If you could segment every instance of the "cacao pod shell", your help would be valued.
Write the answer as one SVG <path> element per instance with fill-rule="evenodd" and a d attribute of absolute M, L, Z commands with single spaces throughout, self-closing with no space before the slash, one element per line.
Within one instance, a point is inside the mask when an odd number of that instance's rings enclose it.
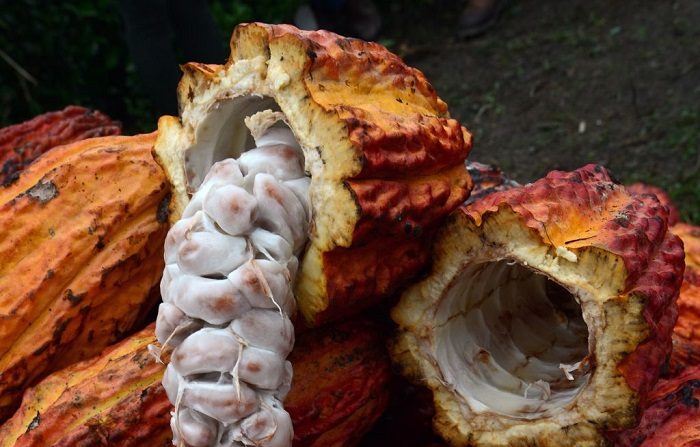
<path fill-rule="evenodd" d="M 24 389 L 49 373 L 97 354 L 126 335 L 142 322 L 159 297 L 154 291 L 163 269 L 163 245 L 167 227 L 168 184 L 163 172 L 151 155 L 155 134 L 128 137 L 107 137 L 85 140 L 56 148 L 31 164 L 13 184 L 0 190 L 0 256 L 3 260 L 0 269 L 0 421 L 8 417 L 19 403 Z"/>
<path fill-rule="evenodd" d="M 226 65 L 186 64 L 178 90 L 181 118 L 164 117 L 159 120 L 159 138 L 155 148 L 173 186 L 173 216 L 177 218 L 213 163 L 225 158 L 235 158 L 247 148 L 243 117 L 264 109 L 280 109 L 303 150 L 310 179 L 309 194 L 313 217 L 307 248 L 301 261 L 295 292 L 301 313 L 312 327 L 353 315 L 395 293 L 426 267 L 432 234 L 448 214 L 466 199 L 472 184 L 463 164 L 471 148 L 471 134 L 448 114 L 447 107 L 421 72 L 412 68 L 379 44 L 350 39 L 325 31 L 301 31 L 291 25 L 239 24 L 231 40 L 231 56 Z"/>
<path fill-rule="evenodd" d="M 28 121 L 0 129 L 0 185 L 7 185 L 17 180 L 21 171 L 36 158 L 53 147 L 89 138 L 102 136 L 117 135 L 121 134 L 121 123 L 112 120 L 103 113 L 78 106 L 69 106 L 60 111 L 49 112 L 38 116 Z"/>
<path fill-rule="evenodd" d="M 164 365 L 156 362 L 148 351 L 148 345 L 156 342 L 153 325 L 107 349 L 98 357 L 75 364 L 51 375 L 26 392 L 20 408 L 0 429 L 0 447 L 73 447 L 102 446 L 134 447 L 171 445 L 170 414 L 172 408 L 161 384 Z M 353 446 L 380 416 L 387 402 L 390 364 L 379 328 L 370 321 L 358 320 L 337 326 L 311 330 L 300 335 L 291 359 L 294 363 L 295 378 L 285 404 L 293 418 L 297 434 L 293 446 Z"/>
<path fill-rule="evenodd" d="M 434 249 L 432 275 L 407 290 L 391 314 L 402 330 L 391 352 L 407 376 L 433 389 L 436 410 L 435 427 L 451 445 L 503 446 L 508 445 L 602 445 L 607 429 L 629 427 L 637 423 L 638 412 L 658 379 L 672 348 L 672 332 L 677 316 L 676 301 L 682 281 L 683 254 L 681 241 L 668 230 L 668 210 L 653 194 L 634 195 L 615 183 L 603 167 L 590 165 L 572 172 L 554 172 L 532 184 L 495 193 L 457 210 L 439 234 Z"/>

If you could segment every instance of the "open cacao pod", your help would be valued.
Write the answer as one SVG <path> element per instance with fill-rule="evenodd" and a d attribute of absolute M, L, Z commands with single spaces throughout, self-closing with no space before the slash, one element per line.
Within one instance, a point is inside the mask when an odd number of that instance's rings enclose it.
<path fill-rule="evenodd" d="M 171 445 L 170 415 L 171 405 L 161 384 L 164 366 L 156 362 L 148 351 L 148 345 L 155 342 L 154 329 L 153 325 L 108 349 L 98 357 L 73 365 L 46 378 L 35 387 L 28 390 L 18 412 L 0 428 L 0 447 L 40 446 L 45 447 L 114 446 L 125 447 L 162 446 Z M 387 400 L 390 363 L 379 328 L 370 321 L 361 319 L 306 332 L 299 337 L 296 349 L 291 356 L 297 373 L 287 400 L 296 429 L 294 447 L 311 447 L 352 446 L 367 431 L 383 410 Z"/>
<path fill-rule="evenodd" d="M 94 137 L 116 135 L 121 134 L 121 125 L 100 112 L 77 106 L 68 106 L 64 110 L 45 113 L 25 122 L 0 129 L 0 185 L 7 185 L 17 180 L 20 172 L 30 163 L 39 156 L 50 149 L 57 146 Z"/>
<path fill-rule="evenodd" d="M 603 168 L 591 165 L 570 173 L 554 172 L 530 185 L 492 194 L 453 213 L 450 222 L 440 231 L 434 248 L 433 271 L 425 280 L 409 288 L 391 314 L 402 330 L 392 350 L 394 357 L 408 376 L 432 388 L 436 410 L 435 427 L 451 445 L 504 446 L 603 445 L 605 430 L 634 426 L 639 409 L 658 378 L 671 350 L 671 332 L 676 319 L 676 302 L 683 272 L 682 243 L 668 231 L 667 210 L 653 195 L 632 195 L 614 182 Z"/>
<path fill-rule="evenodd" d="M 472 184 L 463 164 L 471 146 L 471 135 L 448 115 L 446 106 L 420 72 L 409 67 L 382 46 L 322 31 L 306 32 L 287 25 L 253 24 L 238 25 L 231 40 L 231 56 L 226 65 L 186 64 L 178 92 L 182 118 L 162 117 L 156 150 L 174 187 L 173 220 L 178 219 L 214 162 L 238 155 L 255 146 L 251 133 L 244 125 L 244 118 L 266 109 L 279 110 L 303 151 L 303 169 L 311 179 L 308 193 L 313 216 L 308 245 L 301 262 L 295 293 L 301 311 L 308 323 L 317 324 L 358 312 L 392 293 L 426 265 L 430 235 L 443 218 L 466 199 Z"/>
<path fill-rule="evenodd" d="M 151 291 L 158 282 L 163 269 L 162 251 L 167 228 L 168 183 L 163 171 L 151 155 L 155 134 L 128 137 L 109 137 L 90 139 L 55 148 L 30 165 L 14 183 L 0 190 L 0 270 L 0 313 L 3 317 L 0 326 L 0 422 L 10 416 L 19 403 L 24 389 L 49 373 L 99 353 L 107 346 L 122 338 L 143 321 L 159 296 Z"/>
<path fill-rule="evenodd" d="M 463 164 L 471 144 L 471 135 L 447 114 L 446 107 L 422 75 L 381 46 L 324 32 L 306 32 L 284 25 L 245 24 L 236 28 L 231 43 L 231 57 L 225 66 L 188 63 L 178 89 L 181 117 L 161 117 L 156 151 L 174 189 L 172 218 L 176 221 L 168 234 L 156 336 L 166 350 L 173 350 L 162 382 L 175 409 L 172 424 L 175 443 L 194 446 L 225 445 L 287 446 L 293 439 L 291 421 L 282 404 L 290 386 L 292 365 L 286 359 L 294 343 L 292 322 L 297 303 L 307 323 L 315 325 L 353 315 L 391 294 L 425 267 L 432 234 L 447 214 L 464 201 L 472 184 Z M 325 434 L 320 444 L 341 442 L 337 435 Z"/>

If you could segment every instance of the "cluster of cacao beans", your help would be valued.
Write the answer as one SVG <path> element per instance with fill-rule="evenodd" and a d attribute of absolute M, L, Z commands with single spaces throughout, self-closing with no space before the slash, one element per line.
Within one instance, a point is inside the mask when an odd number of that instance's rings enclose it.
<path fill-rule="evenodd" d="M 362 170 L 342 179 L 340 189 L 353 199 L 359 216 L 351 231 L 351 246 L 329 249 L 306 246 L 324 223 L 314 221 L 317 204 L 331 187 L 311 188 L 300 135 L 327 132 L 278 125 L 289 120 L 281 111 L 254 112 L 245 120 L 265 122 L 261 130 L 249 125 L 255 145 L 238 158 L 215 161 L 180 212 L 178 222 L 168 221 L 180 185 L 155 159 L 156 135 L 118 136 L 121 127 L 102 114 L 73 106 L 0 130 L 0 446 L 145 446 L 145 445 L 324 447 L 478 445 L 692 446 L 700 442 L 700 228 L 679 221 L 679 212 L 662 189 L 639 184 L 623 188 L 602 167 L 588 166 L 570 173 L 555 172 L 525 187 L 515 183 L 494 167 L 474 162 L 463 164 L 470 147 L 469 133 L 447 117 L 446 108 L 422 76 L 383 50 L 327 33 L 304 33 L 289 27 L 244 26 L 233 37 L 299 43 L 312 84 L 307 93 L 323 102 L 335 89 L 355 88 L 362 95 L 376 87 L 377 104 L 325 104 L 345 120 L 344 129 L 363 151 Z M 328 278 L 328 302 L 335 298 L 342 313 L 323 312 L 307 328 L 296 312 L 294 278 L 307 250 L 319 252 L 320 269 Z M 527 317 L 550 322 L 552 351 L 535 353 L 541 346 L 512 336 Z M 491 394 L 526 401 L 525 416 L 496 414 L 486 403 Z M 450 343 L 465 351 L 474 347 L 461 342 L 464 326 L 498 328 L 481 339 L 475 335 L 478 351 L 465 362 Z M 221 67 L 197 66 L 191 80 L 181 84 L 185 97 L 205 96 L 200 78 L 226 71 Z M 558 364 L 559 336 L 585 352 L 585 340 L 597 339 L 607 358 L 591 343 L 587 356 Z M 514 297 L 513 277 L 543 292 L 534 308 Z M 450 372 L 488 378 L 469 382 L 478 394 L 465 393 Z M 615 296 L 601 305 L 591 297 L 591 282 Z M 619 396 L 606 395 L 607 389 L 627 393 L 622 409 L 604 406 Z M 547 368 L 552 377 L 541 381 L 516 371 Z M 466 308 L 463 289 L 477 290 L 478 303 Z M 394 269 L 381 251 L 410 259 Z M 237 47 L 234 55 L 250 66 L 260 62 Z M 549 338 L 531 327 L 519 330 L 523 338 Z M 600 327 L 587 319 L 590 313 L 610 323 Z M 564 327 L 583 333 L 583 346 Z M 317 167 L 328 163 L 319 147 Z M 398 302 L 389 319 L 386 302 Z M 612 336 L 629 334 L 628 346 Z M 523 356 L 522 364 L 499 356 Z M 526 317 L 514 318 L 509 305 Z M 358 309 L 348 314 L 357 295 Z M 411 166 L 401 179 L 401 165 Z"/>

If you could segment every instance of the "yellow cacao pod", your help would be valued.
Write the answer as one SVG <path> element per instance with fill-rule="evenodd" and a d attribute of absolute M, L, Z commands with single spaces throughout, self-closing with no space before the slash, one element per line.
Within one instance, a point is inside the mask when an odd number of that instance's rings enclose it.
<path fill-rule="evenodd" d="M 110 137 L 90 139 L 55 148 L 30 165 L 13 184 L 0 190 L 0 300 L 0 421 L 6 419 L 19 404 L 23 390 L 51 372 L 99 353 L 107 346 L 124 337 L 137 325 L 142 323 L 158 296 L 153 290 L 158 283 L 163 267 L 162 249 L 167 228 L 168 183 L 163 172 L 151 155 L 155 134 L 126 137 Z"/>

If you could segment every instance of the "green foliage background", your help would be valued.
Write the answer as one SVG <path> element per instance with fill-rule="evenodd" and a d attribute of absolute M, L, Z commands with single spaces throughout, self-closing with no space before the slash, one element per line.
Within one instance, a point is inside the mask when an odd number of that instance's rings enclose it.
<path fill-rule="evenodd" d="M 123 25 L 116 0 L 0 0 L 0 127 L 28 119 L 38 114 L 76 104 L 99 109 L 114 118 L 122 120 L 127 132 L 148 131 L 154 129 L 157 120 L 139 86 L 123 36 Z M 272 23 L 290 22 L 299 0 L 210 0 L 210 6 L 224 36 L 227 40 L 236 24 L 251 21 L 264 21 Z"/>

